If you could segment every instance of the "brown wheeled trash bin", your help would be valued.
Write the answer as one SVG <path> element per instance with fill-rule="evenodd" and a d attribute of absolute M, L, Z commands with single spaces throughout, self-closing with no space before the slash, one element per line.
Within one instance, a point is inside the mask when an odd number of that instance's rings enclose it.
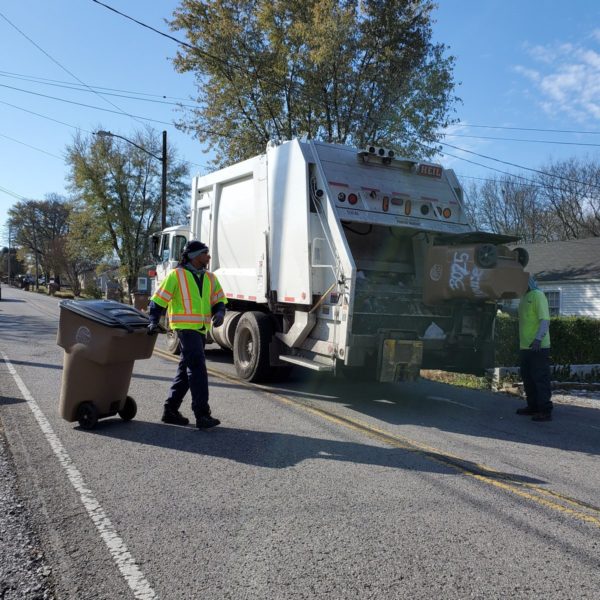
<path fill-rule="evenodd" d="M 89 430 L 95 426 L 99 418 L 109 417 L 117 414 L 125 421 L 133 419 L 137 411 L 136 403 L 128 394 L 135 359 L 149 358 L 152 354 L 157 335 L 147 336 L 148 316 L 132 307 L 112 300 L 99 300 L 81 301 L 65 300 L 60 303 L 60 319 L 57 340 L 57 344 L 65 349 L 63 374 L 59 410 L 62 417 L 69 422 L 78 421 L 81 427 Z"/>

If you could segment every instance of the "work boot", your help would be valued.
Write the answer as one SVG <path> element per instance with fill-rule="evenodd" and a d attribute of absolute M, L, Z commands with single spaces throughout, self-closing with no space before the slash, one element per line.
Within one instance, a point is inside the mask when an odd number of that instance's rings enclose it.
<path fill-rule="evenodd" d="M 531 416 L 537 413 L 536 412 L 535 410 L 529 407 L 523 407 L 525 408 L 520 408 L 516 410 L 516 414 L 519 415 Z"/>
<path fill-rule="evenodd" d="M 189 420 L 185 417 L 177 410 L 175 410 L 165 407 L 161 420 L 163 422 L 167 424 L 182 425 L 184 426 L 189 424 Z"/>
<path fill-rule="evenodd" d="M 209 415 L 198 416 L 196 422 L 196 427 L 199 429 L 206 429 L 214 427 L 220 425 L 220 420 L 217 419 Z"/>
<path fill-rule="evenodd" d="M 551 421 L 552 421 L 552 416 L 551 412 L 537 412 L 539 413 L 535 413 L 532 417 L 532 421 L 540 422 Z"/>

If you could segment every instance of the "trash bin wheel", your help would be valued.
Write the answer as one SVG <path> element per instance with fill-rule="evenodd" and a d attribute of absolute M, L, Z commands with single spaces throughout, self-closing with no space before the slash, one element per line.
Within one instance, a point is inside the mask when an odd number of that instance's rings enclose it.
<path fill-rule="evenodd" d="M 493 268 L 497 265 L 498 259 L 498 252 L 497 247 L 492 244 L 482 244 L 476 248 L 475 255 L 475 261 L 479 267 L 484 268 Z"/>
<path fill-rule="evenodd" d="M 123 407 L 118 413 L 121 418 L 125 421 L 129 421 L 133 419 L 137 412 L 137 405 L 135 401 L 131 396 L 127 396 Z"/>
<path fill-rule="evenodd" d="M 89 402 L 84 402 L 79 405 L 77 411 L 76 418 L 83 429 L 92 429 L 96 426 L 98 419 L 98 413 L 97 409 L 93 403 Z"/>

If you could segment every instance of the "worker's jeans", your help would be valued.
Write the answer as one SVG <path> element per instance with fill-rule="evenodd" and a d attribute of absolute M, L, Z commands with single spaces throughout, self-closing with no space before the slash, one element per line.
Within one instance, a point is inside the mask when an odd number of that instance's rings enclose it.
<path fill-rule="evenodd" d="M 552 411 L 553 405 L 551 401 L 550 362 L 550 348 L 545 348 L 536 352 L 532 350 L 520 350 L 521 371 L 528 407 L 534 411 L 544 413 Z"/>
<path fill-rule="evenodd" d="M 186 393 L 190 389 L 193 414 L 197 417 L 211 414 L 208 401 L 209 394 L 207 373 L 204 352 L 205 336 L 196 330 L 176 330 L 181 346 L 181 355 L 176 374 L 171 386 L 168 398 L 165 403 L 165 408 L 178 411 Z"/>

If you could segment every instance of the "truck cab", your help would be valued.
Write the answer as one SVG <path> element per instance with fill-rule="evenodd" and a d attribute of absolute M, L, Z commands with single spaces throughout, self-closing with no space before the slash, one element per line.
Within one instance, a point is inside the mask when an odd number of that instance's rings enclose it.
<path fill-rule="evenodd" d="M 156 233 L 151 236 L 151 253 L 153 258 L 156 262 L 156 281 L 157 285 L 163 280 L 168 272 L 177 265 L 181 257 L 182 251 L 185 245 L 190 239 L 190 230 L 189 226 L 183 225 L 179 225 L 166 228 L 162 231 Z"/>

